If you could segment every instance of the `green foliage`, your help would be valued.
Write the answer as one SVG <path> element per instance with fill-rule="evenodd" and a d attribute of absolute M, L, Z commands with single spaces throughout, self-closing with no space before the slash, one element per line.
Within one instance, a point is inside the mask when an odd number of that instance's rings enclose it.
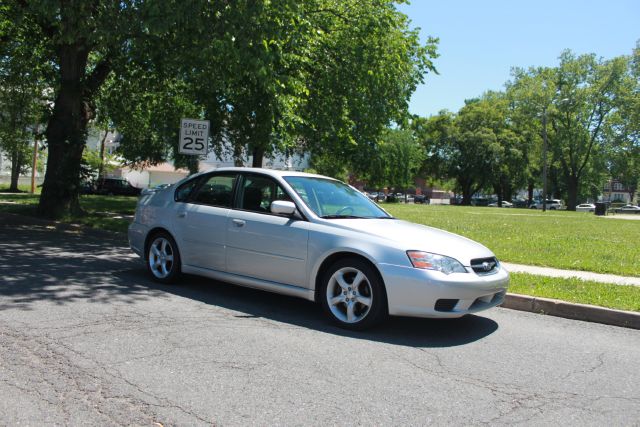
<path fill-rule="evenodd" d="M 508 84 L 510 95 L 519 109 L 520 123 L 528 117 L 530 121 L 540 123 L 544 114 L 548 119 L 547 133 L 549 144 L 551 174 L 559 178 L 559 190 L 566 192 L 568 209 L 574 209 L 579 197 L 584 197 L 591 192 L 591 187 L 602 182 L 605 165 L 603 158 L 611 141 L 606 136 L 613 117 L 620 108 L 622 94 L 632 95 L 634 90 L 624 89 L 625 81 L 629 80 L 628 58 L 620 57 L 607 61 L 597 59 L 595 55 L 576 56 L 568 50 L 560 55 L 560 63 L 558 67 L 514 71 L 514 80 Z"/>
<path fill-rule="evenodd" d="M 34 53 L 34 62 L 54 66 L 48 84 L 56 98 L 47 128 L 49 167 L 39 210 L 54 217 L 77 206 L 77 185 L 87 125 L 91 119 L 117 127 L 124 136 L 120 153 L 131 163 L 155 163 L 174 158 L 176 165 L 198 169 L 192 157 L 184 158 L 176 153 L 178 122 L 180 117 L 209 118 L 213 137 L 209 144 L 216 154 L 231 152 L 238 161 L 251 154 L 258 166 L 265 154 L 298 148 L 358 164 L 357 154 L 375 141 L 389 123 L 404 120 L 410 95 L 427 71 L 434 69 L 429 59 L 435 56 L 436 41 L 431 39 L 422 47 L 416 30 L 409 30 L 408 18 L 396 10 L 394 2 L 379 0 L 364 2 L 356 0 L 296 0 L 213 2 L 203 0 L 181 1 L 63 2 L 10 0 L 0 11 L 1 28 L 7 38 L 22 34 L 21 46 Z"/>
<path fill-rule="evenodd" d="M 0 44 L 0 150 L 4 151 L 11 160 L 12 164 L 11 179 L 11 191 L 17 191 L 17 183 L 19 174 L 25 173 L 27 168 L 31 166 L 33 150 L 30 146 L 32 141 L 36 138 L 37 124 L 42 121 L 45 110 L 42 100 L 45 92 L 44 77 L 49 68 L 45 64 L 41 64 L 34 60 L 34 48 L 37 53 L 41 46 L 29 46 L 25 44 L 30 26 L 26 27 L 22 32 L 18 31 L 13 37 Z M 0 15 L 0 20 L 3 24 L 1 32 L 8 31 L 10 26 Z M 3 39 L 5 34 L 0 34 Z"/>
<path fill-rule="evenodd" d="M 385 181 L 388 186 L 398 190 L 404 190 L 413 185 L 414 178 L 423 162 L 424 152 L 422 148 L 415 140 L 413 134 L 410 130 L 405 130 L 393 129 L 387 131 L 382 137 L 381 151 L 383 161 L 386 166 L 386 174 Z"/>
<path fill-rule="evenodd" d="M 359 164 L 362 154 L 392 121 L 401 121 L 406 114 L 409 97 L 426 72 L 432 68 L 429 58 L 435 56 L 435 41 L 431 39 L 425 47 L 419 45 L 417 32 L 408 30 L 408 21 L 391 3 L 378 1 L 368 4 L 353 0 L 343 1 L 318 0 L 305 2 L 283 0 L 272 2 L 240 1 L 229 7 L 216 3 L 201 4 L 202 14 L 194 24 L 197 34 L 177 32 L 162 38 L 162 46 L 133 45 L 134 58 L 115 79 L 109 81 L 109 96 L 105 97 L 123 135 L 122 154 L 133 162 L 156 162 L 175 157 L 177 138 L 176 119 L 185 115 L 210 119 L 212 130 L 211 149 L 218 155 L 231 154 L 240 162 L 252 154 L 257 164 L 263 155 L 297 149 L 314 152 L 316 160 L 327 165 L 334 159 L 340 166 L 319 169 L 332 171 Z M 174 58 L 157 57 L 168 51 L 177 52 Z"/>
<path fill-rule="evenodd" d="M 428 119 L 415 118 L 411 125 L 425 149 L 426 157 L 422 167 L 423 171 L 432 171 L 437 178 L 451 179 L 455 181 L 455 190 L 463 195 L 463 204 L 470 204 L 472 195 L 483 189 L 492 189 L 502 198 L 510 198 L 514 189 L 518 188 L 526 181 L 527 149 L 527 141 L 517 132 L 510 117 L 509 104 L 505 94 L 490 92 L 477 99 L 468 101 L 457 115 L 444 111 Z"/>

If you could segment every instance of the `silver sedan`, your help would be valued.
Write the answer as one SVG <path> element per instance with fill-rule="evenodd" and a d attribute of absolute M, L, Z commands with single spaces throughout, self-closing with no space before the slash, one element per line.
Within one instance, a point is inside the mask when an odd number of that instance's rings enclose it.
<path fill-rule="evenodd" d="M 364 329 L 380 322 L 388 315 L 424 317 L 458 317 L 490 308 L 503 302 L 510 277 L 492 252 L 481 244 L 448 232 L 396 219 L 354 188 L 332 178 L 304 173 L 246 168 L 224 168 L 195 175 L 169 187 L 146 193 L 139 199 L 134 220 L 128 232 L 131 249 L 144 259 L 149 272 L 155 280 L 165 283 L 175 282 L 182 273 L 196 274 L 240 285 L 299 297 L 318 302 L 333 322 L 347 329 Z"/>

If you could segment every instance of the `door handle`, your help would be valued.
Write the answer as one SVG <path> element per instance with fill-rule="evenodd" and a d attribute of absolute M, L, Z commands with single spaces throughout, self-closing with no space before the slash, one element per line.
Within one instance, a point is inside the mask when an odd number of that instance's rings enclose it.
<path fill-rule="evenodd" d="M 180 212 L 177 214 L 178 218 L 185 218 L 187 214 L 185 213 L 187 212 Z"/>
<path fill-rule="evenodd" d="M 235 226 L 239 227 L 243 227 L 244 226 L 246 222 L 243 220 L 237 219 L 233 219 L 232 222 L 233 222 Z"/>

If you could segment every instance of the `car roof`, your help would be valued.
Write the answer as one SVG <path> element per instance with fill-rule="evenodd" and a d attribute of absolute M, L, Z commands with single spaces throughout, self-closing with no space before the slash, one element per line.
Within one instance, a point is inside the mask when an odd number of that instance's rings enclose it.
<path fill-rule="evenodd" d="M 317 174 L 313 174 L 304 172 L 285 170 L 279 170 L 262 168 L 244 167 L 224 167 L 222 168 L 216 168 L 208 170 L 202 172 L 203 174 L 213 172 L 227 172 L 260 173 L 271 176 L 275 177 L 296 176 L 311 177 L 333 179 L 333 178 Z"/>

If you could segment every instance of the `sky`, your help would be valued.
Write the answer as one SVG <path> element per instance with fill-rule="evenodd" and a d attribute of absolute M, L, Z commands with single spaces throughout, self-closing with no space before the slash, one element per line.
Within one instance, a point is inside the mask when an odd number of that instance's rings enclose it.
<path fill-rule="evenodd" d="M 437 49 L 440 56 L 433 61 L 439 75 L 429 73 L 413 95 L 410 104 L 410 112 L 425 117 L 437 114 L 442 108 L 456 113 L 464 104 L 464 100 L 480 96 L 487 90 L 503 90 L 513 67 L 557 66 L 559 54 L 567 48 L 578 54 L 593 53 L 605 59 L 630 54 L 640 38 L 640 0 L 509 0 L 438 0 L 412 0 L 409 5 L 400 5 L 398 9 L 410 17 L 412 28 L 419 27 L 423 44 L 429 36 L 441 38 Z"/>

